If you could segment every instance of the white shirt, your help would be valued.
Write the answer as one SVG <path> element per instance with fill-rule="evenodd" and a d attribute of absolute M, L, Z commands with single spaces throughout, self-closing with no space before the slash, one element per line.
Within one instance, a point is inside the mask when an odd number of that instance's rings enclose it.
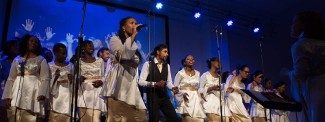
<path fill-rule="evenodd" d="M 154 86 L 155 82 L 146 81 L 147 78 L 149 74 L 149 61 L 148 61 L 146 62 L 145 62 L 142 68 L 139 80 L 139 83 L 137 83 L 141 86 Z M 172 89 L 174 86 L 172 82 L 170 67 L 169 63 L 168 65 L 167 63 L 168 72 L 167 79 L 166 83 L 167 81 L 167 87 L 170 89 Z M 162 63 L 158 63 L 158 61 L 155 57 L 154 59 L 154 63 L 157 64 L 157 68 L 158 66 L 160 73 L 162 70 Z"/>

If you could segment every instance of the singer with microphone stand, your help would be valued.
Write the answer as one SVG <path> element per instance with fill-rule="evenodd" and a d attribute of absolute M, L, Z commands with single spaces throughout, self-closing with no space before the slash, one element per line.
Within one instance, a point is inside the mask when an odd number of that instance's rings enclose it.
<path fill-rule="evenodd" d="M 2 98 L 10 105 L 13 112 L 11 113 L 12 119 L 11 117 L 9 121 L 13 122 L 17 121 L 30 122 L 36 122 L 38 118 L 45 115 L 44 113 L 45 111 L 44 101 L 48 96 L 48 89 L 50 77 L 49 71 L 50 71 L 49 67 L 45 58 L 40 55 L 42 51 L 41 50 L 41 44 L 38 38 L 34 36 L 27 34 L 22 37 L 22 41 L 20 45 L 20 55 L 15 58 L 12 64 L 9 76 L 5 88 Z"/>
<path fill-rule="evenodd" d="M 221 82 L 220 78 L 221 76 L 216 72 L 220 69 L 221 64 L 218 58 L 217 57 L 213 57 L 206 61 L 209 71 L 203 73 L 200 79 L 199 91 L 201 96 L 203 100 L 202 106 L 205 108 L 204 111 L 206 113 L 207 117 L 207 122 L 212 122 L 221 121 L 221 112 L 223 112 L 223 121 L 229 122 L 230 121 L 231 113 L 227 105 L 221 105 L 224 98 L 223 92 L 219 82 Z M 220 97 L 220 93 L 222 94 L 221 100 Z M 222 111 L 220 111 L 220 110 L 223 106 Z"/>
<path fill-rule="evenodd" d="M 103 87 L 101 94 L 107 101 L 108 113 L 109 115 L 107 120 L 110 121 L 133 121 L 131 122 L 140 121 L 147 121 L 146 112 L 146 107 L 140 93 L 138 85 L 138 67 L 142 60 L 141 55 L 138 50 L 138 46 L 135 42 L 136 38 L 142 24 L 137 24 L 136 19 L 132 17 L 126 17 L 120 20 L 120 24 L 118 32 L 118 36 L 113 36 L 109 42 L 109 46 L 111 53 L 112 57 L 111 68 L 109 69 L 109 73 L 106 78 L 106 82 Z"/>

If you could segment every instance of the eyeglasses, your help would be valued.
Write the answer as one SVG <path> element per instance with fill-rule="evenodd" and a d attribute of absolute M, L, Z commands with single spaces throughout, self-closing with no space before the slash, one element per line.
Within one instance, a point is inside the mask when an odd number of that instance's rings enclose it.
<path fill-rule="evenodd" d="M 247 74 L 251 73 L 248 71 L 247 71 L 243 71 Z"/>

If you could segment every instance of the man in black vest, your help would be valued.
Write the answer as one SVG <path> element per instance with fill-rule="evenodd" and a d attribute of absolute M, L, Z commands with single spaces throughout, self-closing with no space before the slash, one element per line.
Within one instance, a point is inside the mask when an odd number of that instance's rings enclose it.
<path fill-rule="evenodd" d="M 153 60 L 148 61 L 144 63 L 143 68 L 142 68 L 139 80 L 139 84 L 142 86 L 146 86 L 147 98 L 147 105 L 149 113 L 149 121 L 152 122 L 158 122 L 159 120 L 159 109 L 163 113 L 168 122 L 175 122 L 179 121 L 178 117 L 172 104 L 167 93 L 166 86 L 173 91 L 174 95 L 175 94 L 179 92 L 178 88 L 173 86 L 171 75 L 170 68 L 169 64 L 166 63 L 167 55 L 168 57 L 168 52 L 167 45 L 161 44 L 154 48 L 152 55 L 155 56 Z"/>

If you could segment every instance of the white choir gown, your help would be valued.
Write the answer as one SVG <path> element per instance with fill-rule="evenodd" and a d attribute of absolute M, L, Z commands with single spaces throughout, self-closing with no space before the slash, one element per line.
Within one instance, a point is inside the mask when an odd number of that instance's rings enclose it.
<path fill-rule="evenodd" d="M 182 114 L 188 114 L 193 118 L 202 118 L 202 119 L 206 118 L 206 116 L 201 103 L 200 103 L 202 99 L 200 97 L 198 91 L 200 74 L 201 73 L 196 70 L 195 69 L 195 74 L 194 76 L 190 76 L 186 74 L 184 68 L 178 72 L 175 77 L 174 84 L 174 86 L 178 87 L 180 89 L 178 94 L 175 94 L 175 97 L 177 105 L 176 112 Z M 188 103 L 184 101 L 183 96 L 186 92 L 188 95 Z M 191 90 L 181 90 L 185 88 L 194 88 Z"/>
<path fill-rule="evenodd" d="M 12 63 L 11 69 L 10 72 L 5 88 L 2 98 L 3 99 L 9 98 L 12 99 L 11 102 L 11 106 L 20 108 L 21 109 L 28 110 L 40 115 L 44 115 L 45 110 L 44 109 L 44 101 L 38 102 L 37 97 L 42 95 L 43 96 L 48 97 L 49 91 L 48 93 L 49 87 L 48 89 L 49 84 L 50 76 L 49 70 L 50 71 L 49 67 L 46 61 L 42 56 L 38 56 L 34 58 L 30 58 L 25 62 L 25 58 L 18 56 L 17 56 Z M 21 69 L 22 69 L 20 64 L 23 63 L 24 61 L 25 63 L 24 68 L 24 76 L 21 76 Z"/>

